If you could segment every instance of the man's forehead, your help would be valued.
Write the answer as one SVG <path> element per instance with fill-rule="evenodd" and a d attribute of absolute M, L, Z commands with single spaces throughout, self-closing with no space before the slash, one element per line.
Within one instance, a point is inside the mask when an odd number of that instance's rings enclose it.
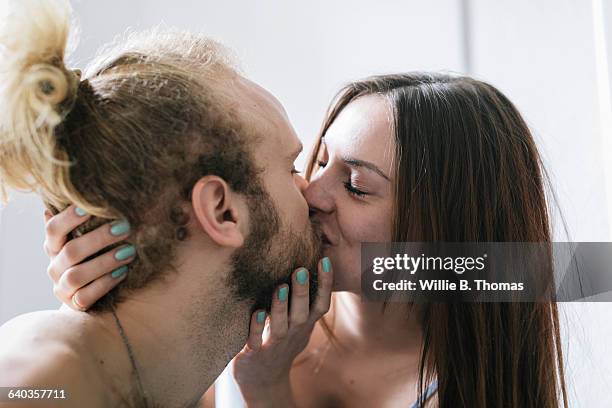
<path fill-rule="evenodd" d="M 282 119 L 285 121 L 289 121 L 286 112 L 282 104 L 268 91 L 264 88 L 248 79 L 238 75 L 235 81 L 238 101 L 243 109 L 249 110 L 251 114 L 259 116 L 263 114 L 269 114 L 264 118 L 274 120 Z"/>
<path fill-rule="evenodd" d="M 266 140 L 264 144 L 273 144 L 283 150 L 293 149 L 299 142 L 290 123 L 285 110 L 281 103 L 268 91 L 259 85 L 241 76 L 237 76 L 235 80 L 235 86 L 237 106 L 240 113 L 246 122 L 246 125 L 255 129 L 257 133 L 264 136 Z M 277 151 L 274 153 L 281 153 Z"/>

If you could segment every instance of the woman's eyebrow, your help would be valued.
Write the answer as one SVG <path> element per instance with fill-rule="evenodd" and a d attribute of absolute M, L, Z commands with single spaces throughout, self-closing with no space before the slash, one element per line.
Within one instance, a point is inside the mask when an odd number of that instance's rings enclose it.
<path fill-rule="evenodd" d="M 342 161 L 346 164 L 353 167 L 362 167 L 374 172 L 384 178 L 388 181 L 391 179 L 375 165 L 373 163 L 358 159 L 350 157 L 342 157 Z"/>

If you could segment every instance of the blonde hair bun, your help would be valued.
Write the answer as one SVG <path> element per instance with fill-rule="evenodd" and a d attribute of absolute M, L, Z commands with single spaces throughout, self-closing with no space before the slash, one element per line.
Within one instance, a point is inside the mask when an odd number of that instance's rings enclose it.
<path fill-rule="evenodd" d="M 57 186 L 58 179 L 54 179 L 54 166 L 65 166 L 64 154 L 56 149 L 55 128 L 60 124 L 76 100 L 79 78 L 65 67 L 64 60 L 70 27 L 71 9 L 67 0 L 0 0 L 0 10 L 5 11 L 0 18 L 0 156 L 0 189 L 7 187 L 30 190 L 40 187 L 53 191 Z"/>

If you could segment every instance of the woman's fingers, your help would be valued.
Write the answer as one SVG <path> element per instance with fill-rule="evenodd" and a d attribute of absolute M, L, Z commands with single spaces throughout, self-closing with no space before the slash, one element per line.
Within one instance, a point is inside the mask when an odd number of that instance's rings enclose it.
<path fill-rule="evenodd" d="M 273 297 L 270 316 L 270 339 L 275 340 L 280 339 L 286 336 L 288 329 L 288 318 L 287 314 L 288 308 L 288 303 L 289 289 L 288 285 L 284 284 L 278 287 Z"/>
<path fill-rule="evenodd" d="M 292 287 L 289 314 L 289 323 L 291 326 L 303 324 L 308 320 L 309 314 L 309 272 L 304 268 L 300 268 L 292 273 Z"/>
<path fill-rule="evenodd" d="M 125 221 L 120 221 L 110 224 L 105 224 L 79 237 L 67 242 L 52 261 L 49 267 L 48 273 L 53 282 L 57 283 L 64 272 L 71 267 L 78 264 L 88 257 L 108 246 L 119 241 L 123 240 L 128 236 L 130 229 L 129 223 Z"/>
<path fill-rule="evenodd" d="M 62 273 L 57 283 L 58 289 L 56 292 L 60 299 L 66 303 L 70 303 L 73 295 L 76 291 L 102 276 L 109 273 L 113 273 L 117 278 L 122 271 L 121 267 L 133 261 L 135 256 L 135 249 L 133 245 L 124 245 L 107 252 L 87 262 L 71 267 Z M 101 293 L 99 297 L 105 294 Z"/>
<path fill-rule="evenodd" d="M 46 231 L 44 247 L 48 256 L 53 257 L 57 255 L 60 252 L 66 241 L 68 234 L 78 226 L 89 219 L 90 215 L 86 213 L 81 209 L 73 205 L 71 205 L 58 214 L 54 216 L 47 210 L 45 213 L 45 219 L 46 223 L 45 227 Z"/>
<path fill-rule="evenodd" d="M 119 283 L 124 280 L 128 272 L 128 267 L 124 265 L 114 272 L 105 275 L 95 280 L 89 284 L 76 291 L 72 297 L 70 302 L 66 304 L 77 310 L 85 310 L 92 306 L 93 304 L 112 289 Z"/>
<path fill-rule="evenodd" d="M 258 310 L 253 313 L 251 319 L 249 336 L 247 341 L 247 345 L 250 350 L 257 351 L 261 347 L 262 341 L 262 334 L 264 330 L 266 317 L 266 312 L 263 310 Z"/>
<path fill-rule="evenodd" d="M 331 296 L 333 281 L 333 269 L 329 258 L 325 257 L 318 263 L 318 274 L 317 278 L 318 284 L 317 296 L 311 309 L 310 319 L 314 322 L 323 316 L 330 309 Z"/>

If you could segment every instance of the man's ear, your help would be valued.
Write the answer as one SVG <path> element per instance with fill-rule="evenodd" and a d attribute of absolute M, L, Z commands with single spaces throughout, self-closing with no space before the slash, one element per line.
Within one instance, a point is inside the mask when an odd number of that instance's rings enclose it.
<path fill-rule="evenodd" d="M 232 191 L 227 183 L 221 178 L 217 176 L 205 176 L 198 180 L 192 190 L 192 205 L 196 218 L 204 230 L 214 242 L 221 246 L 237 248 L 243 245 L 244 241 L 244 236 L 240 227 L 244 227 L 238 223 L 244 223 L 245 219 L 246 210 L 240 201 L 238 196 Z"/>

